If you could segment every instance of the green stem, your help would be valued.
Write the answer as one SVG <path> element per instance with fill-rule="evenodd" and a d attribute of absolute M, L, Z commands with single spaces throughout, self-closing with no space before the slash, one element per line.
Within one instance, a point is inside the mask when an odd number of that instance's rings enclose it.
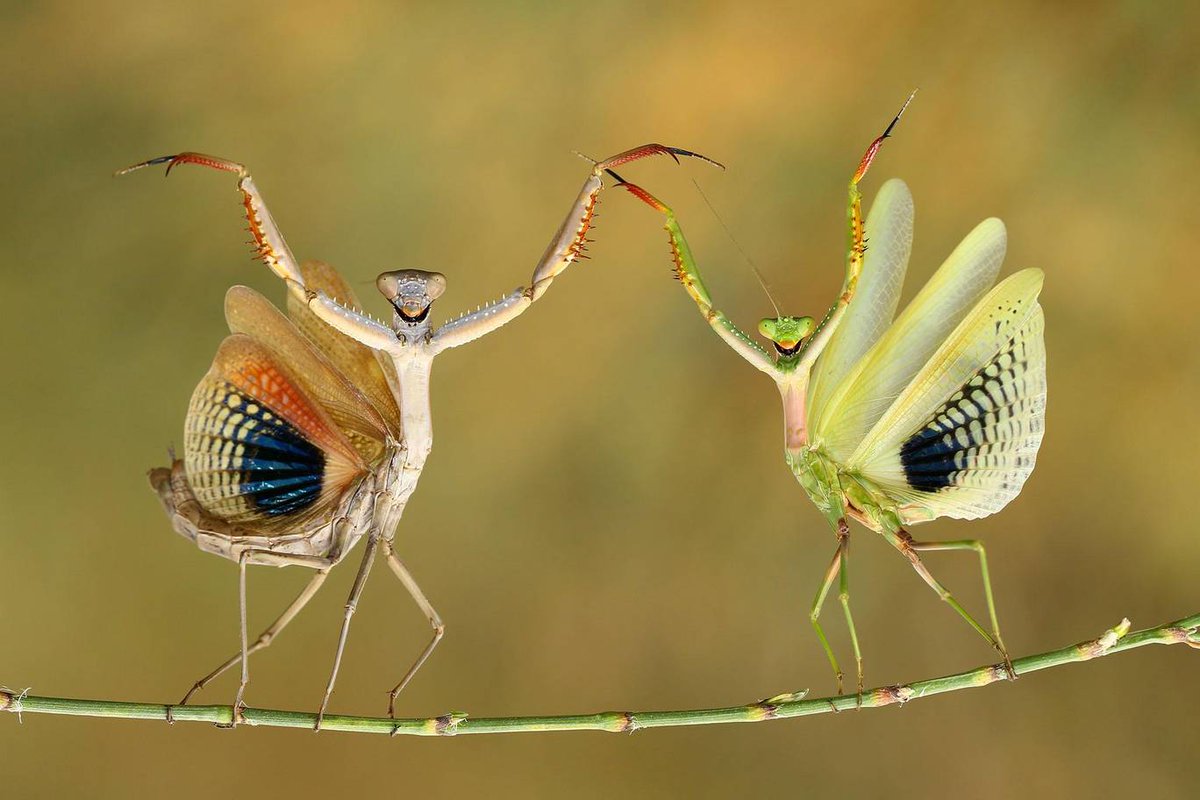
<path fill-rule="evenodd" d="M 669 711 L 609 712 L 581 715 L 472 718 L 459 712 L 428 719 L 397 719 L 325 715 L 322 730 L 428 736 L 578 730 L 625 732 L 649 728 L 764 721 L 849 710 L 859 705 L 854 695 L 807 699 L 804 691 L 777 696 L 748 705 L 720 708 Z M 43 713 L 79 716 L 166 720 L 169 708 L 174 721 L 231 724 L 231 706 L 166 706 L 157 704 L 44 697 L 0 690 L 0 710 L 21 714 Z M 1080 662 L 1152 644 L 1185 644 L 1200 649 L 1200 613 L 1176 621 L 1130 634 L 1128 619 L 1097 639 L 1015 660 L 1012 664 L 1018 676 L 1068 663 Z M 861 708 L 879 707 L 1006 680 L 1002 665 L 989 665 L 958 674 L 869 690 L 861 698 Z M 264 709 L 244 708 L 241 724 L 278 727 L 313 728 L 315 714 Z"/>

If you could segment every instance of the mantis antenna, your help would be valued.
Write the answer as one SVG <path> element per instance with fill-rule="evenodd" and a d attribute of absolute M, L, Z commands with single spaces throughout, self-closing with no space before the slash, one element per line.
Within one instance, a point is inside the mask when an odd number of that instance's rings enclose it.
<path fill-rule="evenodd" d="M 702 189 L 697 180 L 693 177 L 692 182 L 700 196 L 729 239 L 733 243 L 752 272 L 765 293 L 775 312 L 777 318 L 782 315 L 776 302 L 773 297 L 763 274 L 757 265 L 737 239 Z"/>

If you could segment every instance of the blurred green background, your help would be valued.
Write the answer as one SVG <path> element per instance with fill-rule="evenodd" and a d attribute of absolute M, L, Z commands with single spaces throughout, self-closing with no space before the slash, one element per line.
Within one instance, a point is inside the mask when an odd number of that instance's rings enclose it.
<path fill-rule="evenodd" d="M 205 11 L 159 4 L 4 3 L 0 38 L 4 351 L 0 681 L 41 694 L 169 702 L 236 646 L 236 568 L 173 535 L 143 477 L 180 438 L 186 401 L 223 335 L 222 293 L 239 281 L 282 300 L 281 286 L 247 255 L 233 178 L 196 169 L 111 179 L 114 167 L 191 148 L 247 162 L 296 254 L 333 262 L 368 296 L 377 271 L 414 266 L 445 271 L 451 286 L 436 312 L 442 319 L 524 283 L 588 169 L 571 150 L 599 157 L 651 140 L 692 148 L 728 163 L 728 173 L 658 159 L 627 171 L 676 206 L 720 306 L 747 327 L 770 310 L 749 270 L 690 182 L 696 177 L 791 313 L 820 313 L 837 291 L 843 258 L 845 183 L 861 152 L 915 85 L 922 91 L 864 186 L 868 199 L 887 176 L 905 177 L 917 201 L 917 226 L 907 298 L 977 220 L 997 214 L 1009 225 L 1008 271 L 1031 264 L 1044 268 L 1050 391 L 1048 431 L 1034 478 L 1004 514 L 974 524 L 941 521 L 920 529 L 923 538 L 981 537 L 988 543 L 1003 629 L 1014 656 L 1093 637 L 1128 615 L 1140 627 L 1198 611 L 1197 477 L 1200 271 L 1195 262 L 1200 81 L 1195 52 L 1200 18 L 1189 5 L 995 6 L 907 2 L 827 7 L 625 3 L 409 7 L 383 2 L 206 5 Z M 397 535 L 399 549 L 448 623 L 448 638 L 400 702 L 410 715 L 554 713 L 735 704 L 802 687 L 829 694 L 833 681 L 805 614 L 835 541 L 782 462 L 776 390 L 714 339 L 673 281 L 659 219 L 624 195 L 604 195 L 592 260 L 569 270 L 535 311 L 496 335 L 440 359 L 433 381 L 437 444 Z M 0 718 L 6 796 L 211 796 L 217 793 L 596 796 L 772 794 L 935 796 L 1195 796 L 1199 655 L 1184 648 L 1151 649 L 896 708 L 762 725 L 645 732 L 631 737 L 573 734 L 422 740 L 32 716 Z M 986 664 L 991 653 L 876 535 L 856 528 L 853 595 L 870 685 L 901 682 Z M 387 690 L 425 641 L 428 625 L 387 570 L 376 572 L 356 617 L 333 711 L 384 713 Z M 319 700 L 353 566 L 343 566 L 286 635 L 252 663 L 251 705 L 311 710 Z M 251 572 L 251 628 L 263 626 L 307 578 L 301 570 Z M 935 572 L 983 614 L 975 560 L 950 553 L 930 557 Z M 197 699 L 230 702 L 232 674 Z M 844 626 L 830 613 L 835 648 L 848 655 Z"/>

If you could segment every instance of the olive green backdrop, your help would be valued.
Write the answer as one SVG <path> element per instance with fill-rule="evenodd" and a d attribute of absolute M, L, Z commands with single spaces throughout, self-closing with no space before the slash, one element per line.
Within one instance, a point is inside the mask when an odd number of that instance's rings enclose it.
<path fill-rule="evenodd" d="M 791 314 L 822 313 L 842 280 L 845 184 L 863 149 L 914 86 L 922 90 L 864 186 L 868 202 L 885 177 L 905 177 L 917 201 L 916 238 L 906 298 L 981 217 L 1003 217 L 1011 237 L 1005 269 L 1043 267 L 1050 385 L 1047 436 L 1032 481 L 1004 514 L 972 524 L 944 520 L 920 529 L 925 538 L 981 537 L 988 543 L 1004 635 L 1015 656 L 1097 635 L 1127 615 L 1143 626 L 1197 612 L 1200 274 L 1195 251 L 1200 103 L 1196 13 L 1124 3 L 1077 11 L 893 2 L 844 8 L 646 3 L 409 8 L 389 3 L 293 3 L 273 14 L 260 4 L 216 3 L 203 13 L 151 4 L 5 3 L 0 13 L 4 393 L 0 394 L 0 681 L 43 694 L 169 702 L 236 646 L 236 568 L 173 535 L 143 477 L 180 438 L 186 401 L 223 335 L 223 291 L 241 281 L 282 300 L 281 286 L 249 256 L 232 177 L 195 169 L 111 179 L 114 167 L 191 148 L 247 162 L 296 254 L 335 263 L 368 295 L 377 271 L 414 266 L 445 271 L 450 287 L 434 314 L 440 320 L 524 283 L 588 169 L 571 150 L 599 157 L 651 140 L 696 149 L 730 165 L 725 175 L 698 163 L 643 162 L 627 173 L 676 205 L 720 307 L 749 327 L 770 308 L 745 263 L 690 183 L 696 177 Z M 833 682 L 806 613 L 835 541 L 783 464 L 776 390 L 712 336 L 671 276 L 659 218 L 621 193 L 604 194 L 592 260 L 571 268 L 533 312 L 497 334 L 440 359 L 432 385 L 437 444 L 397 535 L 398 547 L 448 623 L 448 638 L 399 704 L 407 715 L 553 713 L 734 704 L 804 687 L 831 693 Z M 758 725 L 609 735 L 567 734 L 424 740 L 29 716 L 0 718 L 5 796 L 190 797 L 259 793 L 376 796 L 733 796 L 805 791 L 815 796 L 1187 796 L 1196 790 L 1198 652 L 1152 649 L 891 709 Z M 874 533 L 854 531 L 853 598 L 871 686 L 983 665 L 992 654 Z M 333 711 L 382 714 L 388 689 L 426 640 L 428 625 L 385 569 L 375 573 L 355 621 Z M 251 705 L 311 710 L 319 700 L 353 566 L 344 566 L 283 638 L 252 662 Z M 306 579 L 301 570 L 251 571 L 251 627 L 264 625 Z M 937 554 L 930 563 L 972 608 L 984 613 L 975 560 L 967 554 Z M 236 683 L 228 677 L 197 699 L 229 703 Z M 829 618 L 836 648 L 850 653 L 836 604 Z"/>

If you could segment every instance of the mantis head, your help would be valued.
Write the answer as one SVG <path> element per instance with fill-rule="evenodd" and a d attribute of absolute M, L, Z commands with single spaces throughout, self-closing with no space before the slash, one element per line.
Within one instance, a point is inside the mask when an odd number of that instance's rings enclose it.
<path fill-rule="evenodd" d="M 758 326 L 759 333 L 772 342 L 778 356 L 788 358 L 796 355 L 805 339 L 811 335 L 815 327 L 814 318 L 807 316 L 801 317 L 789 317 L 767 318 L 761 320 Z"/>
<path fill-rule="evenodd" d="M 445 276 L 440 273 L 413 269 L 384 272 L 378 276 L 376 283 L 379 290 L 395 310 L 397 325 L 401 322 L 411 325 L 419 324 L 427 320 L 430 308 L 435 300 L 443 294 L 447 284 Z"/>

